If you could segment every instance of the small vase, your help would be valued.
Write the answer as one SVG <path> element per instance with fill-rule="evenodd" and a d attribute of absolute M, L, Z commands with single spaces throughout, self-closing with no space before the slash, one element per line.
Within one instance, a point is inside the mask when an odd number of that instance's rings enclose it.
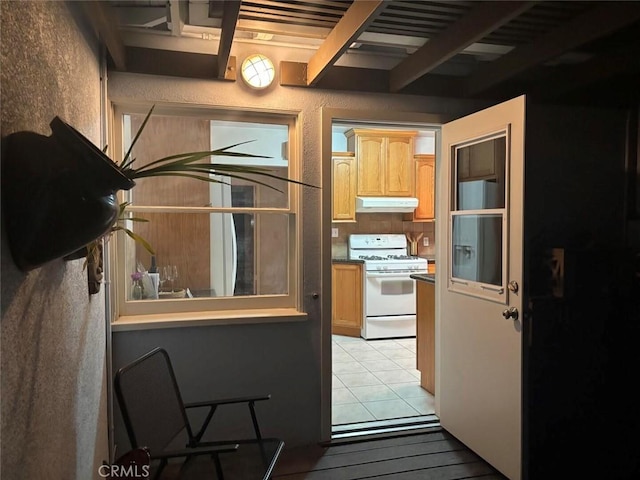
<path fill-rule="evenodd" d="M 143 290 L 141 285 L 139 282 L 135 282 L 132 288 L 132 299 L 135 300 L 141 300 L 143 297 Z"/>
<path fill-rule="evenodd" d="M 15 263 L 23 271 L 31 270 L 47 262 L 73 253 L 107 233 L 116 221 L 119 210 L 115 192 L 132 188 L 136 184 L 121 172 L 116 164 L 79 132 L 56 116 L 50 124 L 52 133 L 49 137 L 30 132 L 16 132 L 3 139 L 2 174 L 2 203 L 9 246 Z"/>

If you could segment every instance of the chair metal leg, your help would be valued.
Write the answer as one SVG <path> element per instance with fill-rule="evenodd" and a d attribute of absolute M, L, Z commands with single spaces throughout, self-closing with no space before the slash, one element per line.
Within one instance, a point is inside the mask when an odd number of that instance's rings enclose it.
<path fill-rule="evenodd" d="M 164 469 L 167 464 L 167 460 L 165 459 L 161 459 L 159 467 L 154 476 L 154 480 L 158 480 L 160 477 Z"/>
<path fill-rule="evenodd" d="M 224 475 L 222 469 L 221 463 L 218 454 L 214 454 L 212 455 L 214 462 L 217 476 L 218 480 L 224 480 Z"/>
<path fill-rule="evenodd" d="M 268 459 L 264 447 L 262 443 L 262 438 L 258 423 L 257 418 L 255 411 L 255 402 L 251 401 L 250 400 L 249 405 L 253 424 L 260 450 L 262 459 L 265 466 L 268 464 Z"/>
<path fill-rule="evenodd" d="M 262 441 L 262 438 L 257 419 L 255 411 L 255 402 L 250 400 L 249 405 L 253 424 L 257 439 Z"/>

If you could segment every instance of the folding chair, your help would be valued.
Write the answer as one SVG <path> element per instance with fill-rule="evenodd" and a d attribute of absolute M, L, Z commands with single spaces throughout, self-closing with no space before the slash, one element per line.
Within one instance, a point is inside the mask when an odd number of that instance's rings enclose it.
<path fill-rule="evenodd" d="M 186 458 L 183 463 L 195 456 L 210 455 L 214 461 L 217 478 L 223 480 L 224 476 L 220 453 L 229 456 L 229 470 L 238 472 L 238 478 L 268 479 L 284 444 L 280 439 L 262 439 L 255 411 L 255 402 L 269 399 L 270 395 L 230 398 L 184 404 L 169 356 L 163 348 L 156 348 L 117 371 L 115 378 L 115 390 L 132 449 L 147 448 L 152 461 L 160 460 L 154 478 L 159 479 L 170 458 Z M 255 434 L 254 439 L 208 442 L 203 442 L 202 438 L 219 406 L 242 403 L 248 406 Z M 195 432 L 190 423 L 187 410 L 205 407 L 209 409 L 200 428 Z M 253 445 L 241 455 L 235 452 L 244 450 L 244 445 Z"/>

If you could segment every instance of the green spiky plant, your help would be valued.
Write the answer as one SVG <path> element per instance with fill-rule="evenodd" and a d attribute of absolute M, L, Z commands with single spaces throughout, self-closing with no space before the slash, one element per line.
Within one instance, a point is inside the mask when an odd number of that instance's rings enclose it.
<path fill-rule="evenodd" d="M 292 183 L 317 188 L 316 186 L 270 173 L 270 169 L 266 168 L 203 162 L 201 160 L 214 156 L 221 156 L 247 158 L 271 158 L 264 156 L 230 151 L 231 149 L 250 142 L 242 142 L 211 151 L 190 152 L 167 156 L 149 163 L 139 168 L 134 168 L 133 165 L 136 159 L 132 155 L 132 150 L 145 127 L 156 105 L 150 109 L 135 136 L 119 167 L 123 174 L 132 180 L 148 177 L 173 176 L 185 177 L 215 183 L 228 183 L 209 175 L 223 175 L 237 179 L 246 180 L 279 191 L 276 187 L 252 178 L 242 176 L 242 174 L 250 174 L 282 180 Z"/>
<path fill-rule="evenodd" d="M 106 234 L 86 245 L 86 255 L 83 267 L 85 270 L 89 262 L 96 262 L 99 250 L 98 249 L 100 244 L 103 239 L 108 240 L 111 235 L 118 231 L 122 231 L 136 242 L 143 246 L 151 255 L 155 255 L 155 251 L 148 241 L 125 226 L 125 221 L 140 222 L 148 222 L 149 220 L 138 217 L 127 217 L 125 211 L 130 202 L 123 202 L 119 204 L 119 211 L 116 221 Z"/>
<path fill-rule="evenodd" d="M 136 242 L 142 245 L 151 255 L 155 255 L 155 251 L 147 241 L 142 237 L 124 226 L 125 221 L 140 222 L 147 222 L 150 220 L 138 217 L 126 217 L 125 212 L 126 208 L 131 202 L 123 202 L 119 204 L 119 214 L 115 224 L 111 228 L 109 234 L 119 231 L 122 231 Z"/>
<path fill-rule="evenodd" d="M 232 178 L 244 180 L 270 188 L 277 191 L 281 190 L 267 183 L 242 175 L 247 174 L 277 179 L 300 185 L 316 188 L 320 187 L 270 173 L 270 169 L 258 167 L 203 162 L 207 157 L 220 156 L 247 158 L 271 158 L 265 156 L 229 151 L 234 148 L 250 142 L 242 142 L 215 150 L 207 151 L 181 153 L 161 158 L 138 168 L 134 168 L 135 158 L 131 156 L 133 149 L 149 120 L 156 105 L 152 105 L 118 167 L 125 176 L 132 180 L 143 178 L 173 176 L 184 177 L 214 183 L 229 184 L 224 181 L 210 175 L 222 175 Z M 150 254 L 155 255 L 155 251 L 147 241 L 125 226 L 125 221 L 142 222 L 148 222 L 143 217 L 126 217 L 126 209 L 131 203 L 124 202 L 119 204 L 119 213 L 115 223 L 102 238 L 108 239 L 114 232 L 121 231 L 145 248 Z M 102 237 L 87 245 L 87 258 L 94 256 Z M 107 150 L 106 145 L 103 151 Z"/>

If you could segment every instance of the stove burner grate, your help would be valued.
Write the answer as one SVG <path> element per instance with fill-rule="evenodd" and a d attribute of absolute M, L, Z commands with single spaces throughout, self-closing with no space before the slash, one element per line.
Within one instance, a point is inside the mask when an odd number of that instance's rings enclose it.
<path fill-rule="evenodd" d="M 397 260 L 416 260 L 418 257 L 407 255 L 389 255 L 385 256 L 373 255 L 361 255 L 357 258 L 364 260 L 374 260 L 378 261 Z"/>

